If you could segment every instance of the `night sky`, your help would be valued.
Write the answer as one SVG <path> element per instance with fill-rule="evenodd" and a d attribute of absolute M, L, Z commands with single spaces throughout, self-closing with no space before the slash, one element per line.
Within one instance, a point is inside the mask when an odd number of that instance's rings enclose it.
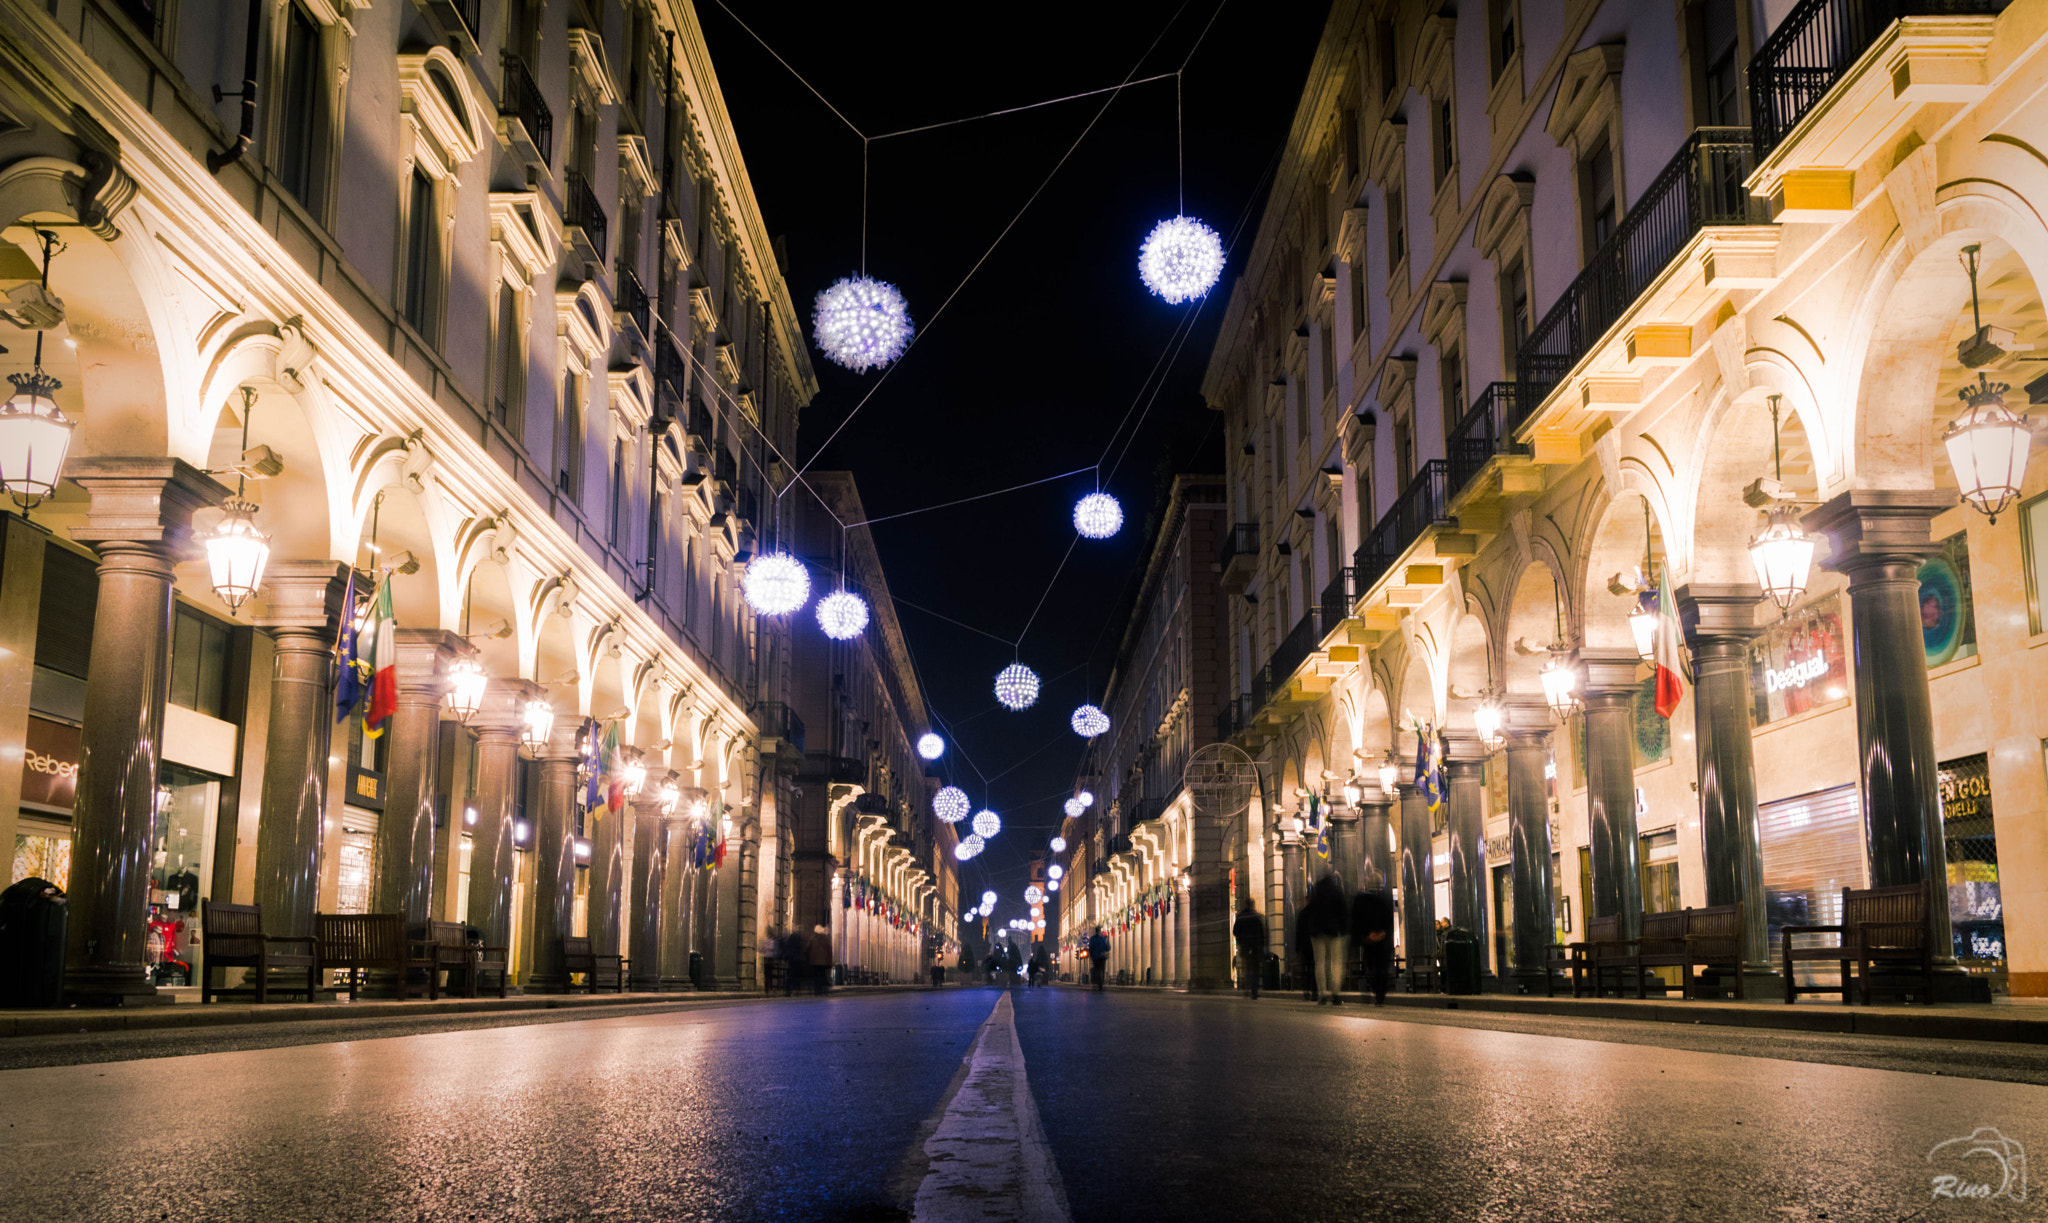
<path fill-rule="evenodd" d="M 927 698 L 948 739 L 947 778 L 1002 815 L 1006 828 L 960 875 L 963 908 L 988 885 L 1004 895 L 995 924 L 1018 915 L 1026 861 L 1056 831 L 1084 746 L 1066 722 L 1076 704 L 1101 701 L 1145 559 L 1165 470 L 1222 470 L 1221 417 L 1203 406 L 1198 389 L 1237 266 L 1248 249 L 1327 9 L 1323 3 L 1224 3 L 1219 16 L 1214 0 L 989 7 L 803 4 L 703 0 L 697 8 L 768 231 L 786 241 L 790 293 L 806 324 L 817 292 L 860 267 L 862 140 L 792 75 L 791 67 L 869 137 L 1109 86 L 1186 66 L 1179 89 L 1185 137 L 1185 210 L 1238 242 L 1221 283 L 1202 301 L 1174 307 L 1148 293 L 1136 276 L 1137 249 L 1153 225 L 1177 212 L 1176 85 L 1171 78 L 1090 97 L 1016 114 L 868 143 L 867 271 L 904 292 L 919 338 L 876 391 L 880 371 L 855 376 L 811 350 L 822 390 L 802 416 L 798 461 L 854 473 L 869 516 L 897 514 L 1096 464 L 1126 513 L 1125 529 L 1107 541 L 1074 540 L 1072 503 L 1094 486 L 1092 473 L 872 528 Z M 1046 681 L 1037 705 L 1020 715 L 997 706 L 990 685 L 1030 623 L 1016 656 Z M 984 264 L 970 272 L 1099 111 L 1101 118 Z M 825 441 L 869 391 L 876 392 L 834 441 Z M 735 14 L 791 65 L 780 66 Z"/>

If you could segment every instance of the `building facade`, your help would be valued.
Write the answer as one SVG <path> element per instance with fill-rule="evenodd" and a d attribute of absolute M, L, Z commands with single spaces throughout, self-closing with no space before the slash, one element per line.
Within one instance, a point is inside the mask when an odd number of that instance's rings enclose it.
<path fill-rule="evenodd" d="M 260 904 L 268 933 L 310 934 L 315 912 L 380 912 L 477 926 L 487 943 L 511 945 L 526 989 L 562 989 L 565 937 L 630 956 L 638 984 L 753 985 L 757 942 L 787 915 L 788 742 L 755 711 L 789 699 L 789 627 L 754 617 L 738 592 L 748 559 L 784 537 L 771 489 L 815 385 L 795 310 L 751 190 L 694 12 L 685 2 L 230 3 L 8 3 L 0 27 L 0 269 L 8 372 L 56 377 L 55 403 L 75 425 L 62 485 L 27 518 L 6 517 L 0 595 L 8 610 L 0 752 L 31 764 L 0 779 L 0 833 L 14 849 L 12 877 L 48 877 L 70 890 L 69 990 L 77 997 L 137 1001 L 198 943 L 198 900 Z M 340 623 L 381 583 L 396 620 L 397 709 L 380 735 L 336 720 L 332 659 Z M 270 544 L 268 571 L 237 617 L 224 614 L 198 547 L 238 486 Z M 588 803 L 581 750 L 613 733 L 649 779 L 623 807 Z M 489 674 L 481 710 L 465 725 L 443 704 L 451 666 L 467 659 Z M 533 701 L 553 714 L 545 740 L 520 745 Z"/>
<path fill-rule="evenodd" d="M 798 742 L 790 758 L 798 787 L 791 841 L 793 926 L 804 931 L 824 927 L 831 932 L 835 963 L 848 981 L 920 981 L 931 966 L 949 966 L 957 960 L 958 894 L 955 827 L 935 818 L 931 801 L 939 786 L 936 766 L 921 759 L 914 745 L 932 726 L 871 535 L 860 523 L 867 519 L 851 472 L 813 472 L 804 475 L 816 499 L 791 497 L 794 535 L 800 554 L 817 577 L 818 590 L 853 590 L 866 600 L 871 617 L 864 633 L 850 640 L 833 640 L 808 616 L 793 626 L 791 705 Z"/>
<path fill-rule="evenodd" d="M 1752 985 L 1774 974 L 1778 927 L 1836 919 L 1842 888 L 1921 884 L 1945 995 L 2048 994 L 2047 712 L 2038 701 L 2048 473 L 2036 462 L 2011 507 L 1994 518 L 1966 504 L 1941 439 L 1985 374 L 2017 412 L 2048 389 L 2037 377 L 2048 232 L 2028 202 L 2048 186 L 2033 149 L 2047 131 L 2048 10 L 2006 3 L 1486 0 L 1468 5 L 1337 3 L 1326 27 L 1259 230 L 1238 276 L 1204 386 L 1229 431 L 1231 542 L 1222 552 L 1233 696 L 1217 730 L 1260 762 L 1251 841 L 1284 900 L 1301 842 L 1331 808 L 1364 829 L 1346 878 L 1386 877 L 1400 889 L 1403 948 L 1430 955 L 1437 918 L 1473 931 L 1500 980 L 1541 987 L 1543 946 L 1608 918 L 1630 932 L 1646 911 L 1739 905 Z M 1627 617 L 1645 586 L 1671 594 L 1685 656 L 1681 703 L 1665 719 Z M 1759 506 L 1819 541 L 1810 579 L 1765 597 L 1750 549 L 1767 530 Z M 1413 784 L 1419 729 L 1443 733 L 1447 798 L 1434 810 Z M 1545 702 L 1546 669 L 1574 678 L 1573 708 L 1560 722 Z M 1474 713 L 1505 712 L 1496 742 Z"/>
<path fill-rule="evenodd" d="M 1111 973 L 1129 983 L 1217 988 L 1229 980 L 1228 934 L 1225 929 L 1229 870 L 1226 816 L 1200 809 L 1183 779 L 1195 753 L 1210 742 L 1225 690 L 1221 636 L 1223 608 L 1214 559 L 1226 528 L 1223 478 L 1214 475 L 1182 474 L 1172 483 L 1104 695 L 1110 730 L 1089 742 L 1076 788 L 1094 800 L 1061 826 L 1068 850 L 1051 861 L 1065 871 L 1047 929 L 1063 939 L 1062 968 L 1086 965 L 1077 955 L 1097 925 L 1106 926 L 1112 944 Z"/>

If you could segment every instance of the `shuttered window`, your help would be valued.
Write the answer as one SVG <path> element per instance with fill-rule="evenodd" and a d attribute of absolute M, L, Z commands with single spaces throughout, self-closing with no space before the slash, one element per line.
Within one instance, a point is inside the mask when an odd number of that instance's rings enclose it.
<path fill-rule="evenodd" d="M 58 546 L 48 546 L 45 551 L 37 634 L 35 666 L 80 679 L 87 676 L 96 607 L 98 581 L 96 561 Z"/>
<path fill-rule="evenodd" d="M 1841 890 L 1866 887 L 1864 842 L 1857 787 L 1850 785 L 1758 806 L 1770 951 L 1774 967 L 1782 968 L 1780 929 L 1785 925 L 1827 925 L 1841 922 Z M 1797 945 L 1821 945 L 1834 943 L 1833 935 L 1795 936 Z M 1799 969 L 1802 984 L 1808 980 L 1808 968 Z M 1832 981 L 1834 973 L 1830 965 L 1823 976 Z"/>

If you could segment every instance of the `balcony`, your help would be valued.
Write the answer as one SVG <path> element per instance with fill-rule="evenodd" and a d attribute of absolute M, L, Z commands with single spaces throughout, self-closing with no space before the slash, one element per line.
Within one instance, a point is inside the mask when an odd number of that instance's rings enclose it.
<path fill-rule="evenodd" d="M 1354 578 L 1360 598 L 1368 597 L 1421 540 L 1429 527 L 1448 522 L 1449 464 L 1444 460 L 1432 460 L 1420 471 L 1385 515 L 1378 521 L 1354 556 Z"/>
<path fill-rule="evenodd" d="M 859 759 L 836 756 L 831 756 L 828 761 L 827 773 L 829 782 L 836 784 L 866 785 L 868 778 L 868 771 L 865 762 Z"/>
<path fill-rule="evenodd" d="M 1754 164 L 1754 147 L 1747 128 L 1700 128 L 1680 148 L 1519 348 L 1516 359 L 1517 384 L 1509 433 L 1520 434 L 1542 412 L 1546 400 L 1595 349 L 1614 326 L 1641 305 L 1639 301 L 1708 227 L 1749 225 L 1762 219 L 1744 184 Z M 1690 325 L 1683 340 L 1690 354 Z M 1707 280 L 1714 279 L 1710 261 Z"/>
<path fill-rule="evenodd" d="M 687 431 L 705 453 L 709 453 L 712 445 L 712 414 L 699 395 L 693 390 L 689 396 Z"/>
<path fill-rule="evenodd" d="M 503 57 L 504 81 L 501 97 L 498 128 L 500 136 L 516 157 L 531 169 L 545 174 L 551 163 L 552 121 L 550 109 L 527 67 L 519 57 L 508 52 Z"/>
<path fill-rule="evenodd" d="M 681 407 L 686 401 L 688 393 L 687 362 L 670 328 L 664 323 L 656 322 L 651 342 L 654 353 L 654 376 L 659 397 L 664 401 L 664 414 L 671 416 L 682 415 Z"/>
<path fill-rule="evenodd" d="M 786 743 L 793 754 L 802 755 L 805 745 L 805 725 L 793 708 L 782 702 L 757 702 L 753 707 L 752 716 L 764 737 Z M 762 750 L 775 750 L 765 743 Z"/>
<path fill-rule="evenodd" d="M 1516 383 L 1497 382 L 1490 384 L 1455 427 L 1447 442 L 1449 495 L 1453 502 L 1478 483 L 1497 458 L 1529 455 L 1529 447 L 1513 443 L 1508 423 L 1516 418 Z M 1503 471 L 1503 492 L 1540 492 L 1540 474 L 1533 482 L 1510 477 Z"/>
<path fill-rule="evenodd" d="M 481 14 L 481 0 L 426 0 L 424 8 L 431 22 L 436 26 L 443 39 L 461 57 L 478 55 Z"/>
<path fill-rule="evenodd" d="M 1758 49 L 1748 66 L 1755 173 L 1748 189 L 1768 200 L 1774 221 L 1823 221 L 1845 216 L 1854 203 L 1854 171 L 1876 154 L 1893 147 L 1919 106 L 1930 102 L 1973 102 L 1988 90 L 1991 19 L 2007 7 L 2009 0 L 1801 0 Z"/>
<path fill-rule="evenodd" d="M 615 270 L 616 285 L 614 303 L 617 321 L 622 323 L 630 321 L 644 340 L 652 337 L 652 304 L 636 274 L 622 260 Z"/>
<path fill-rule="evenodd" d="M 1231 594 L 1241 593 L 1248 583 L 1255 569 L 1259 545 L 1258 523 L 1238 523 L 1230 528 L 1218 556 L 1222 571 L 1222 586 Z"/>
<path fill-rule="evenodd" d="M 588 181 L 580 171 L 572 169 L 564 174 L 564 217 L 565 235 L 575 246 L 584 263 L 602 267 L 605 260 L 608 219 Z"/>

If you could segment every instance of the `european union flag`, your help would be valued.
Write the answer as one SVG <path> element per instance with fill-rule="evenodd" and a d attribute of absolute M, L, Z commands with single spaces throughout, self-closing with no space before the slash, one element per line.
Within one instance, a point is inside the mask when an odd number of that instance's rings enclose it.
<path fill-rule="evenodd" d="M 355 574 L 351 568 L 341 608 L 337 655 L 339 666 L 335 696 L 337 722 L 344 722 L 356 711 L 366 693 L 360 670 L 357 647 Z"/>
<path fill-rule="evenodd" d="M 1418 751 L 1414 785 L 1433 813 L 1443 804 L 1445 790 L 1441 759 L 1441 750 L 1433 727 L 1417 723 Z"/>

